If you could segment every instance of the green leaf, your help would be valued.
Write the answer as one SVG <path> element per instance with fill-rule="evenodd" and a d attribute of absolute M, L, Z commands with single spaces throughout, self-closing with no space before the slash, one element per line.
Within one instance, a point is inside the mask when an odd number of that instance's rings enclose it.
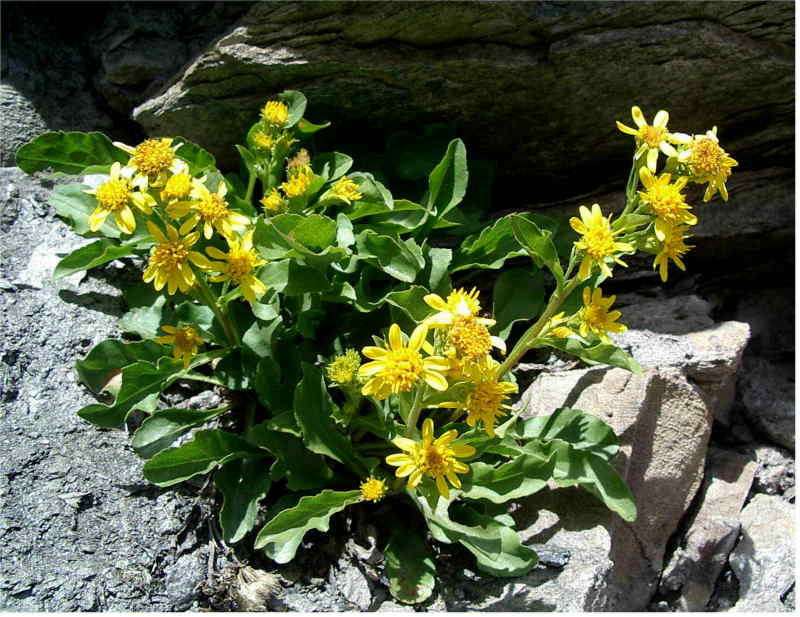
<path fill-rule="evenodd" d="M 170 358 L 162 358 L 157 365 L 142 360 L 122 368 L 122 385 L 114 403 L 110 406 L 99 404 L 89 404 L 77 412 L 80 417 L 98 426 L 105 428 L 114 428 L 120 426 L 134 408 L 146 398 L 162 391 L 178 377 L 176 376 L 182 368 L 182 364 L 174 361 Z"/>
<path fill-rule="evenodd" d="M 328 127 L 332 124 L 330 122 L 326 122 L 321 124 L 314 124 L 303 118 L 297 122 L 296 128 L 298 132 L 303 135 L 311 135 L 316 132 Z"/>
<path fill-rule="evenodd" d="M 498 269 L 502 267 L 506 260 L 527 254 L 513 235 L 511 217 L 507 216 L 497 220 L 493 225 L 483 230 L 480 234 L 468 236 L 454 254 L 453 263 L 451 267 L 451 274 L 461 270 L 474 268 L 493 269 Z"/>
<path fill-rule="evenodd" d="M 563 283 L 564 275 L 558 254 L 551 238 L 552 232 L 542 229 L 533 221 L 518 215 L 511 215 L 512 227 L 514 236 L 539 268 L 547 267 L 559 283 Z"/>
<path fill-rule="evenodd" d="M 217 416 L 227 411 L 229 406 L 209 410 L 169 409 L 156 411 L 143 422 L 133 435 L 131 444 L 136 454 L 145 459 L 150 458 L 168 447 L 178 438 L 194 427 L 202 425 Z"/>
<path fill-rule="evenodd" d="M 301 120 L 307 105 L 307 99 L 300 91 L 287 90 L 280 93 L 276 98 L 288 106 L 288 118 L 284 128 L 287 129 L 295 125 Z"/>
<path fill-rule="evenodd" d="M 433 311 L 424 301 L 424 297 L 430 292 L 422 286 L 413 285 L 406 290 L 391 292 L 385 296 L 385 301 L 393 306 L 395 306 L 405 312 L 410 318 L 416 322 L 420 322 Z"/>
<path fill-rule="evenodd" d="M 172 315 L 171 305 L 167 303 L 167 296 L 154 290 L 152 285 L 142 283 L 126 288 L 123 293 L 130 309 L 120 319 L 118 323 L 121 332 L 138 334 L 142 339 L 151 339 L 164 333 L 159 331 L 162 323 L 171 323 Z"/>
<path fill-rule="evenodd" d="M 366 476 L 368 472 L 364 463 L 353 449 L 349 438 L 339 432 L 332 419 L 334 404 L 329 395 L 321 369 L 308 363 L 303 363 L 303 378 L 295 390 L 294 405 L 294 413 L 303 432 L 304 441 L 310 451 L 330 457 L 342 463 L 359 476 Z"/>
<path fill-rule="evenodd" d="M 29 174 L 45 169 L 50 168 L 58 172 L 75 175 L 81 174 L 87 167 L 106 164 L 109 168 L 115 162 L 126 164 L 130 156 L 112 144 L 111 140 L 102 133 L 63 132 L 57 131 L 44 133 L 21 147 L 15 154 L 16 165 Z"/>
<path fill-rule="evenodd" d="M 572 448 L 589 451 L 609 461 L 617 454 L 619 447 L 618 440 L 612 428 L 594 415 L 572 408 L 565 407 L 557 410 L 551 415 L 528 418 L 523 423 L 517 423 L 517 437 L 527 440 L 535 439 L 542 441 L 550 441 L 554 439 L 559 439 L 568 443 Z"/>
<path fill-rule="evenodd" d="M 248 440 L 271 453 L 281 464 L 282 474 L 272 474 L 273 481 L 286 477 L 288 488 L 293 491 L 308 490 L 317 490 L 330 484 L 334 476 L 333 472 L 327 465 L 323 457 L 308 450 L 300 439 L 286 432 L 276 430 L 272 430 L 269 421 L 254 426 L 248 434 Z"/>
<path fill-rule="evenodd" d="M 515 322 L 536 319 L 545 308 L 544 289 L 544 283 L 541 271 L 532 271 L 526 268 L 504 270 L 498 277 L 494 287 L 493 296 L 493 315 L 497 322 L 496 327 L 499 336 L 505 340 L 508 336 Z"/>
<path fill-rule="evenodd" d="M 59 279 L 81 271 L 87 270 L 119 258 L 133 255 L 139 247 L 137 242 L 120 245 L 108 239 L 100 239 L 74 251 L 60 260 L 54 271 L 54 279 Z"/>
<path fill-rule="evenodd" d="M 389 587 L 391 595 L 400 602 L 414 604 L 423 602 L 431 596 L 435 585 L 435 564 L 428 547 L 422 537 L 404 527 L 394 531 L 387 546 L 384 550 L 386 576 L 389 580 Z"/>
<path fill-rule="evenodd" d="M 393 134 L 388 138 L 386 148 L 386 166 L 392 174 L 403 180 L 417 181 L 427 177 L 440 160 L 442 151 L 446 150 L 448 144 L 453 135 L 452 131 L 446 124 L 425 125 L 422 135 L 406 131 L 401 131 Z"/>
<path fill-rule="evenodd" d="M 442 217 L 461 202 L 466 191 L 468 179 L 468 172 L 466 160 L 466 150 L 463 142 L 458 138 L 449 143 L 446 151 L 442 159 L 429 175 L 428 184 L 428 196 L 427 203 L 428 209 L 436 214 L 437 219 Z"/>
<path fill-rule="evenodd" d="M 174 143 L 182 142 L 182 144 L 176 151 L 176 155 L 188 163 L 191 175 L 196 177 L 210 170 L 216 170 L 216 161 L 214 156 L 207 151 L 196 144 L 182 137 L 175 137 Z M 214 190 L 217 190 L 215 185 Z"/>
<path fill-rule="evenodd" d="M 427 282 L 427 286 L 432 292 L 444 297 L 452 290 L 452 286 L 449 275 L 449 267 L 453 258 L 453 253 L 452 249 L 430 247 L 426 245 L 423 250 L 427 265 L 422 275 L 423 281 Z"/>
<path fill-rule="evenodd" d="M 343 176 L 352 167 L 353 159 L 348 155 L 336 152 L 318 154 L 312 159 L 312 169 L 314 173 L 322 177 L 328 182 L 332 182 Z"/>
<path fill-rule="evenodd" d="M 223 505 L 219 514 L 219 519 L 224 541 L 230 545 L 240 541 L 255 526 L 258 502 L 266 496 L 272 483 L 264 460 L 240 459 L 225 463 L 216 473 L 214 479 L 215 485 L 223 494 Z"/>
<path fill-rule="evenodd" d="M 330 285 L 325 275 L 315 268 L 298 263 L 293 259 L 283 259 L 285 260 L 272 261 L 261 268 L 258 278 L 270 288 L 287 296 L 299 296 L 307 293 L 322 292 L 326 291 Z"/>
<path fill-rule="evenodd" d="M 120 370 L 139 361 L 154 363 L 165 354 L 165 348 L 161 345 L 149 340 L 138 342 L 126 343 L 120 340 L 108 339 L 96 345 L 87 355 L 84 359 L 76 362 L 75 367 L 80 380 L 95 393 L 99 393 L 111 377 Z"/>
<path fill-rule="evenodd" d="M 147 480 L 159 486 L 171 486 L 197 475 L 207 473 L 217 466 L 236 459 L 264 457 L 265 453 L 238 436 L 219 430 L 204 430 L 196 432 L 192 440 L 180 446 L 162 451 L 144 464 L 143 472 Z"/>
<path fill-rule="evenodd" d="M 370 230 L 365 230 L 356 237 L 359 254 L 377 259 L 379 268 L 391 276 L 406 283 L 410 283 L 414 281 L 418 272 L 425 266 L 420 247 L 411 239 L 404 241 L 388 236 L 376 234 Z"/>
<path fill-rule="evenodd" d="M 537 492 L 546 486 L 548 480 L 552 477 L 555 464 L 555 456 L 544 459 L 531 454 L 520 456 L 509 462 L 496 467 L 479 462 L 471 462 L 469 474 L 463 476 L 463 497 L 467 499 L 486 499 L 494 503 L 504 503 L 510 500 L 528 496 Z"/>
<path fill-rule="evenodd" d="M 618 347 L 610 343 L 599 343 L 592 346 L 587 346 L 578 337 L 572 337 L 560 339 L 549 337 L 545 339 L 539 339 L 541 344 L 555 348 L 572 355 L 576 356 L 588 364 L 593 365 L 603 364 L 622 368 L 630 371 L 635 374 L 642 374 L 642 368 L 634 358 Z"/>
<path fill-rule="evenodd" d="M 292 560 L 305 534 L 313 529 L 325 532 L 329 530 L 330 518 L 348 506 L 361 501 L 361 494 L 358 490 L 342 492 L 326 490 L 314 496 L 302 497 L 295 507 L 287 509 L 279 513 L 262 528 L 255 541 L 255 548 L 263 550 L 267 556 L 280 564 L 285 564 Z"/>

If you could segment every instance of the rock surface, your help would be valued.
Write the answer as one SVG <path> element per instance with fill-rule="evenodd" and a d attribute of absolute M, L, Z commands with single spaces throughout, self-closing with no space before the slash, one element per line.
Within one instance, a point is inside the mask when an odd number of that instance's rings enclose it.
<path fill-rule="evenodd" d="M 795 406 L 794 402 L 795 386 L 794 364 L 777 364 L 763 358 L 753 358 L 746 361 L 740 380 L 740 384 L 746 419 L 771 441 L 783 447 L 795 449 Z"/>
<path fill-rule="evenodd" d="M 794 506 L 774 496 L 756 495 L 741 514 L 742 537 L 730 557 L 730 564 L 740 584 L 740 598 L 732 610 L 739 612 L 761 611 L 772 612 L 787 610 L 781 600 L 790 590 L 794 582 L 795 548 Z"/>
<path fill-rule="evenodd" d="M 754 486 L 755 491 L 771 495 L 780 494 L 787 500 L 794 497 L 795 477 L 795 462 L 790 452 L 776 447 L 765 445 L 759 445 L 755 449 L 758 465 L 755 475 Z"/>

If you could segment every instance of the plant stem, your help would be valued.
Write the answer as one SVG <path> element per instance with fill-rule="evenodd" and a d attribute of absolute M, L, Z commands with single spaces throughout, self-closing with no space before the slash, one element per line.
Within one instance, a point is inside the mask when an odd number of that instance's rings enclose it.
<path fill-rule="evenodd" d="M 202 275 L 198 274 L 196 278 L 199 299 L 210 308 L 211 308 L 215 315 L 222 325 L 226 336 L 229 342 L 232 347 L 238 347 L 240 344 L 239 336 L 233 323 L 227 314 L 221 310 L 213 291 L 209 288 Z"/>
<path fill-rule="evenodd" d="M 245 196 L 245 201 L 252 204 L 252 195 L 254 190 L 256 178 L 256 174 L 249 170 L 248 171 L 248 183 Z"/>
<path fill-rule="evenodd" d="M 405 433 L 406 437 L 416 436 L 418 431 L 416 427 L 422 408 L 422 392 L 428 387 L 424 383 L 418 386 L 415 395 L 411 410 L 408 417 Z"/>

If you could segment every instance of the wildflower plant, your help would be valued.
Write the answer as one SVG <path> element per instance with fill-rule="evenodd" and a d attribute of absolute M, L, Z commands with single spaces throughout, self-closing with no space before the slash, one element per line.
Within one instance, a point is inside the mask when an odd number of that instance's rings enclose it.
<path fill-rule="evenodd" d="M 113 143 L 100 133 L 47 133 L 21 148 L 16 161 L 29 174 L 46 168 L 72 175 L 102 174 L 100 182 L 57 185 L 51 198 L 58 214 L 89 243 L 63 258 L 55 269 L 56 279 L 126 257 L 142 265 L 142 282 L 123 292 L 131 307 L 119 323 L 128 340 L 109 339 L 98 344 L 76 366 L 80 380 L 96 393 L 112 389 L 113 401 L 86 405 L 77 415 L 101 428 L 121 427 L 135 410 L 146 416 L 131 437 L 134 451 L 144 459 L 143 476 L 158 486 L 169 486 L 210 473 L 222 499 L 218 522 L 229 545 L 248 539 L 278 564 L 292 560 L 309 530 L 328 531 L 332 517 L 349 508 L 372 508 L 376 514 L 406 503 L 418 512 L 419 519 L 386 529 L 381 541 L 391 593 L 403 602 L 424 602 L 435 586 L 435 543 L 458 543 L 474 555 L 478 569 L 495 576 L 520 576 L 537 565 L 536 553 L 521 542 L 507 509 L 509 502 L 532 495 L 548 485 L 583 487 L 628 522 L 637 517 L 633 497 L 612 463 L 619 444 L 610 426 L 592 415 L 565 406 L 544 417 L 525 418 L 513 402 L 518 389 L 512 370 L 527 352 L 550 347 L 588 362 L 641 371 L 635 360 L 613 344 L 607 333 L 626 331 L 613 295 L 605 296 L 600 286 L 639 249 L 655 256 L 653 265 L 666 282 L 670 261 L 683 270 L 689 229 L 698 222 L 683 192 L 689 182 L 708 184 L 705 197 L 728 196 L 726 182 L 736 162 L 720 147 L 716 129 L 692 137 L 667 131 L 668 113 L 659 110 L 651 126 L 636 106 L 631 113 L 638 128 L 617 125 L 635 140 L 624 208 L 616 217 L 596 204 L 584 206 L 567 222 L 533 213 L 511 213 L 463 240 L 455 250 L 437 245 L 438 232 L 455 227 L 469 172 L 463 142 L 453 139 L 427 178 L 426 190 L 418 202 L 397 198 L 372 174 L 352 170 L 353 159 L 339 152 L 315 153 L 309 137 L 326 126 L 305 120 L 306 98 L 290 90 L 266 102 L 238 149 L 242 174 L 220 172 L 211 154 L 181 137 L 149 139 L 136 146 Z M 207 410 L 164 408 L 160 395 L 178 380 L 208 383 L 222 390 L 226 404 Z M 480 270 L 499 270 L 491 297 L 462 282 Z M 513 325 L 530 322 L 520 337 L 511 338 Z M 505 267 L 511 258 L 524 258 L 525 266 Z"/>

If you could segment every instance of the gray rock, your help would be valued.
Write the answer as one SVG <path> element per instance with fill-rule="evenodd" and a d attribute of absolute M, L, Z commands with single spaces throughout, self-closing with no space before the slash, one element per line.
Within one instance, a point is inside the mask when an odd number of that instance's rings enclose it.
<path fill-rule="evenodd" d="M 795 486 L 795 462 L 789 451 L 767 445 L 761 445 L 755 448 L 758 465 L 755 475 L 754 491 L 771 495 L 779 494 L 787 498 L 786 493 Z"/>
<path fill-rule="evenodd" d="M 29 100 L 13 86 L 8 84 L 0 84 L 0 166 L 5 167 L 15 165 L 15 154 L 17 149 L 32 139 L 48 130 L 47 125 Z"/>
<path fill-rule="evenodd" d="M 779 364 L 763 358 L 746 358 L 739 384 L 741 390 L 745 416 L 752 425 L 774 443 L 793 450 L 795 446 L 795 407 L 794 403 L 795 391 L 794 364 Z"/>
<path fill-rule="evenodd" d="M 369 609 L 372 603 L 372 592 L 370 582 L 355 562 L 347 557 L 343 557 L 331 572 L 330 577 L 331 586 L 349 602 L 360 610 L 365 611 Z"/>
<path fill-rule="evenodd" d="M 730 564 L 740 584 L 740 598 L 732 610 L 740 612 L 774 612 L 787 610 L 781 600 L 794 583 L 795 546 L 794 506 L 777 497 L 760 494 L 755 496 L 742 513 L 742 537 L 730 557 Z"/>
<path fill-rule="evenodd" d="M 377 612 L 415 612 L 414 606 L 400 604 L 393 600 L 389 599 L 380 604 L 381 605 L 377 608 Z"/>
<path fill-rule="evenodd" d="M 709 448 L 704 481 L 698 495 L 699 507 L 691 514 L 686 534 L 661 575 L 661 592 L 679 591 L 676 603 L 678 610 L 695 612 L 706 610 L 717 580 L 727 562 L 728 556 L 738 538 L 740 529 L 739 514 L 750 490 L 756 465 L 752 457 L 716 448 Z"/>
<path fill-rule="evenodd" d="M 203 579 L 206 573 L 206 564 L 201 561 L 197 553 L 188 553 L 181 556 L 173 563 L 164 569 L 165 581 L 165 594 L 173 598 L 174 611 L 187 611 L 197 608 L 197 587 Z"/>

